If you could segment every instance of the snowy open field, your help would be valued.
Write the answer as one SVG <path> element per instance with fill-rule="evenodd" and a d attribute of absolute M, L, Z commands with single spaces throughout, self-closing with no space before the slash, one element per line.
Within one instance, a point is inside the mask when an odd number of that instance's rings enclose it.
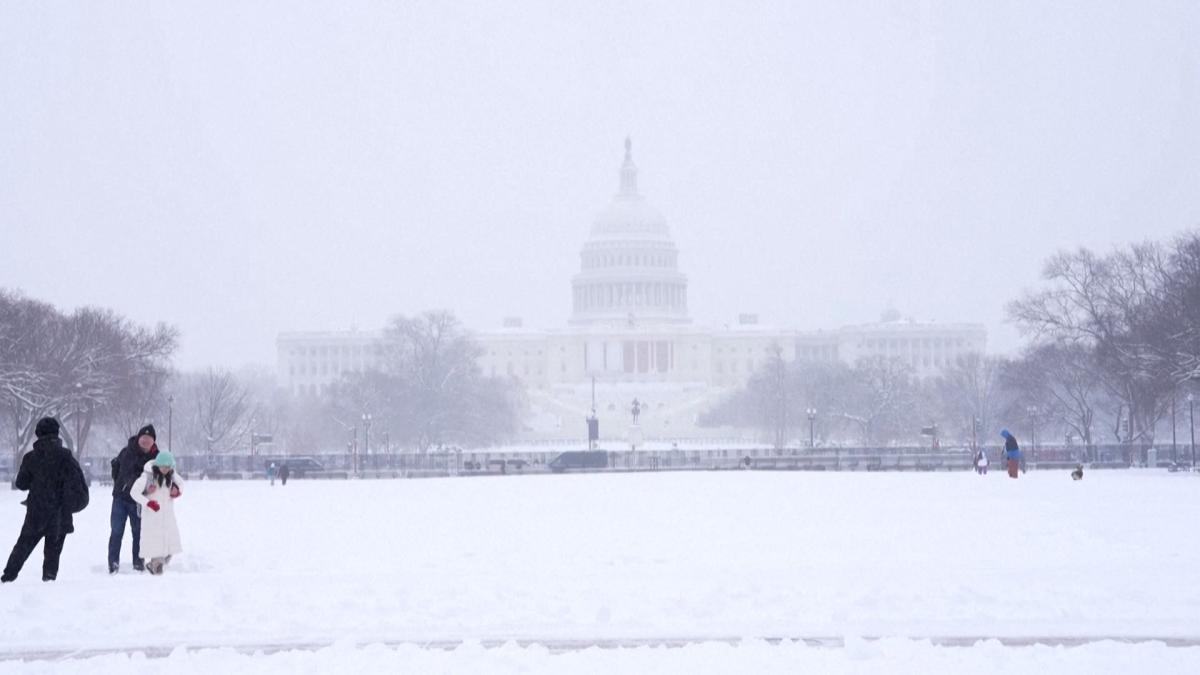
<path fill-rule="evenodd" d="M 746 472 L 494 477 L 397 481 L 256 483 L 192 481 L 178 507 L 185 551 L 160 579 L 128 572 L 128 542 L 123 550 L 124 573 L 112 578 L 104 572 L 110 497 L 99 487 L 66 545 L 58 583 L 42 584 L 38 550 L 16 583 L 0 587 L 0 654 L 75 659 L 0 663 L 0 671 L 128 672 L 142 649 L 154 654 L 188 645 L 171 656 L 175 672 L 270 670 L 325 673 L 341 668 L 389 671 L 614 672 L 1007 672 L 1200 672 L 1200 647 L 1089 642 L 1080 646 L 1004 646 L 975 638 L 1038 639 L 1163 637 L 1200 640 L 1200 476 L 1141 471 L 1094 471 L 1075 484 L 1062 472 L 1031 473 L 1016 481 L 994 474 Z M 20 493 L 0 492 L 0 544 L 8 551 L 21 525 Z M 697 641 L 680 648 L 558 649 L 595 641 Z M 170 622 L 150 622 L 145 609 L 157 601 L 170 603 Z M 828 646 L 767 642 L 763 638 L 822 638 Z M 522 643 L 485 648 L 508 638 Z"/>

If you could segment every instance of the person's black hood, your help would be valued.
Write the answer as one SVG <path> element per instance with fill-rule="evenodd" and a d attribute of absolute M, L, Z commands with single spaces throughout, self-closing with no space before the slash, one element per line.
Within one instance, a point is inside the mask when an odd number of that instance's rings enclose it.
<path fill-rule="evenodd" d="M 35 435 L 38 439 L 45 437 L 58 436 L 60 432 L 60 424 L 54 417 L 44 417 L 38 421 L 35 427 Z"/>

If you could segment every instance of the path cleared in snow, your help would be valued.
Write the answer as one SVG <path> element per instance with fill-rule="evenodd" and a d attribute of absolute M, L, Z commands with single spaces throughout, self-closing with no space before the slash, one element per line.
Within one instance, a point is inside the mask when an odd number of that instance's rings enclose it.
<path fill-rule="evenodd" d="M 321 649 L 250 653 L 227 648 L 203 650 L 176 648 L 160 662 L 149 661 L 145 653 L 114 653 L 94 657 L 32 662 L 0 662 L 0 673 L 79 673 L 83 675 L 125 675 L 150 668 L 163 668 L 175 675 L 210 675 L 214 672 L 300 673 L 367 672 L 518 673 L 523 675 L 568 672 L 573 674 L 649 672 L 712 673 L 783 673 L 810 672 L 834 675 L 845 673 L 887 673 L 891 675 L 969 675 L 1046 672 L 1058 675 L 1126 675 L 1134 671 L 1163 675 L 1190 675 L 1200 669 L 1200 648 L 1173 649 L 1160 643 L 1100 642 L 1071 647 L 1037 645 L 1025 647 L 1004 646 L 994 640 L 972 644 L 969 648 L 940 647 L 925 641 L 890 638 L 875 641 L 847 638 L 842 648 L 815 647 L 804 642 L 769 642 L 758 640 L 692 643 L 676 647 L 646 646 L 556 651 L 541 645 L 524 646 L 513 642 L 494 647 L 471 641 L 445 649 L 433 649 L 414 644 L 360 646 L 346 641 Z"/>
<path fill-rule="evenodd" d="M 937 645 L 973 644 L 986 636 L 1012 644 L 1075 645 L 1112 635 L 1121 640 L 1155 639 L 1160 647 L 1197 640 L 1200 588 L 1188 581 L 1200 564 L 1200 547 L 1189 524 L 1200 521 L 1197 477 L 1153 471 L 1095 471 L 1076 484 L 1063 472 L 1030 473 L 1015 481 L 1001 475 L 729 472 L 509 477 L 407 481 L 291 482 L 286 488 L 263 483 L 193 482 L 178 506 L 185 551 L 163 577 L 104 573 L 109 497 L 98 491 L 67 542 L 59 582 L 41 584 L 38 553 L 17 582 L 0 588 L 0 653 L 89 656 L 115 649 L 162 655 L 181 645 L 294 650 L 350 641 L 404 651 L 414 644 L 451 646 L 513 641 L 552 653 L 569 646 L 644 645 L 638 641 L 735 640 L 744 636 L 937 636 Z M 20 493 L 0 493 L 0 545 L 11 545 L 21 525 Z M 148 629 L 138 605 L 168 596 L 174 608 L 172 622 Z"/>
<path fill-rule="evenodd" d="M 748 642 L 758 642 L 774 646 L 796 644 L 831 649 L 840 649 L 895 639 L 878 636 L 829 637 L 802 636 L 757 638 L 696 636 L 662 638 L 648 637 L 594 640 L 582 639 L 534 638 L 513 639 L 509 638 L 415 640 L 392 640 L 358 644 L 351 641 L 300 644 L 292 643 L 180 645 L 176 646 L 129 646 L 91 649 L 14 651 L 0 653 L 0 661 L 57 661 L 136 653 L 150 659 L 165 659 L 182 649 L 191 653 L 209 651 L 229 650 L 244 655 L 269 655 L 284 652 L 315 652 L 336 647 L 364 649 L 380 646 L 391 649 L 412 647 L 428 650 L 453 651 L 467 647 L 479 646 L 490 651 L 514 645 L 523 648 L 542 648 L 553 654 L 599 649 L 603 650 L 653 648 L 679 649 L 717 643 L 735 646 Z M 1022 648 L 1038 646 L 1074 648 L 1097 644 L 1156 645 L 1172 648 L 1200 648 L 1200 638 L 1132 638 L 1108 636 L 1054 636 L 994 638 L 983 636 L 958 636 L 954 637 L 906 637 L 901 639 L 928 644 L 935 647 L 967 648 L 994 642 L 1006 648 Z"/>

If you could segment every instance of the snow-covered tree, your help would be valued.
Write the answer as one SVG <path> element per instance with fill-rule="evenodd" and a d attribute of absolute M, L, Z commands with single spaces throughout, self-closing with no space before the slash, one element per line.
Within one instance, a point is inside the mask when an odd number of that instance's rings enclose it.
<path fill-rule="evenodd" d="M 38 418 L 55 415 L 62 423 L 63 433 L 81 455 L 92 426 L 100 421 L 115 421 L 126 415 L 136 399 L 154 395 L 153 389 L 161 380 L 177 342 L 177 331 L 162 324 L 152 329 L 137 326 L 108 309 L 82 308 L 66 316 L 48 304 L 0 289 L 0 404 L 4 409 L 12 451 L 16 457 L 28 448 Z"/>
<path fill-rule="evenodd" d="M 396 317 L 386 331 L 384 366 L 380 370 L 349 374 L 330 394 L 331 416 L 344 427 L 358 431 L 362 413 L 371 414 L 374 431 L 387 430 L 391 440 L 423 451 L 442 444 L 479 444 L 501 439 L 514 429 L 518 402 L 513 384 L 506 380 L 485 377 L 477 364 L 481 348 L 451 313 L 444 311 L 431 311 L 415 317 Z"/>

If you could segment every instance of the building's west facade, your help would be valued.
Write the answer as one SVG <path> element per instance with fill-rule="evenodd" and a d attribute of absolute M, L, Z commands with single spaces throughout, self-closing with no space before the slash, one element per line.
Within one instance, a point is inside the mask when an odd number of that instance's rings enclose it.
<path fill-rule="evenodd" d="M 583 417 L 591 412 L 593 390 L 602 427 L 623 429 L 629 425 L 628 407 L 634 397 L 645 404 L 640 422 L 645 438 L 683 439 L 706 435 L 695 423 L 700 414 L 747 379 L 778 349 L 786 360 L 854 362 L 861 357 L 881 356 L 901 358 L 920 376 L 933 375 L 970 353 L 982 353 L 986 347 L 986 331 L 981 325 L 921 323 L 890 317 L 879 323 L 814 333 L 761 327 L 754 315 L 742 315 L 733 327 L 711 329 L 695 326 L 689 316 L 688 278 L 679 270 L 679 254 L 663 216 L 639 193 L 630 144 L 627 139 L 618 195 L 596 218 L 580 255 L 581 269 L 572 279 L 572 313 L 567 326 L 556 330 L 528 330 L 516 319 L 506 320 L 503 328 L 476 334 L 484 350 L 478 364 L 486 375 L 519 379 L 527 391 L 532 408 L 522 434 L 529 438 L 574 438 Z M 377 366 L 381 351 L 381 332 L 345 332 L 337 333 L 285 333 L 277 338 L 279 382 L 296 394 L 316 394 L 348 372 Z"/>

